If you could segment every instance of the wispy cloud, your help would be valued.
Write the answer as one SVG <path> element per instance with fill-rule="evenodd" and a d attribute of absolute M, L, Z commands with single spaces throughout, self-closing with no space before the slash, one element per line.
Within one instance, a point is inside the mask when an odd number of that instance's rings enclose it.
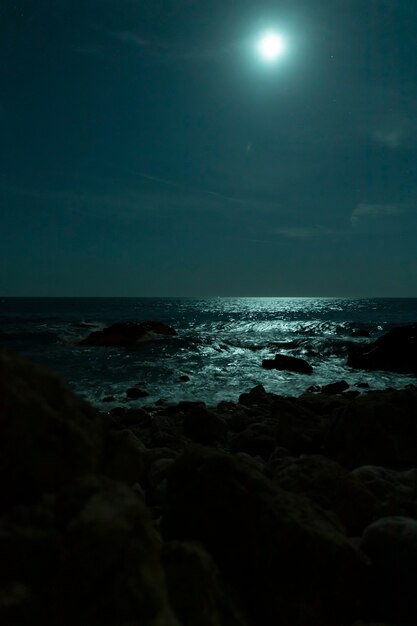
<path fill-rule="evenodd" d="M 313 239 L 319 237 L 337 235 L 341 234 L 341 231 L 337 231 L 337 230 L 319 227 L 286 227 L 284 228 L 275 229 L 274 233 L 286 238 L 293 239 L 304 240 L 308 240 Z"/>
<path fill-rule="evenodd" d="M 401 146 L 404 140 L 404 133 L 402 129 L 398 128 L 397 129 L 385 130 L 376 130 L 374 133 L 374 139 L 379 143 L 383 145 L 388 148 L 395 150 Z"/>
<path fill-rule="evenodd" d="M 362 219 L 367 218 L 375 219 L 398 216 L 407 213 L 408 209 L 406 206 L 398 204 L 369 204 L 363 203 L 356 206 L 351 215 L 351 225 L 356 226 L 360 223 Z"/>
<path fill-rule="evenodd" d="M 199 42 L 198 46 L 190 44 L 179 44 L 155 39 L 151 40 L 134 31 L 120 31 L 113 33 L 113 37 L 121 43 L 130 45 L 135 47 L 141 55 L 145 55 L 159 62 L 182 60 L 209 60 L 218 58 L 230 52 L 235 47 L 235 43 L 217 46 L 209 45 Z"/>

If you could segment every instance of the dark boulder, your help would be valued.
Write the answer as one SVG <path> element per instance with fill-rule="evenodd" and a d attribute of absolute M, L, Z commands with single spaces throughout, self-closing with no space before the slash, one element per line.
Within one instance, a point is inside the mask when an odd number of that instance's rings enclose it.
<path fill-rule="evenodd" d="M 168 592 L 172 607 L 183 626 L 246 626 L 247 622 L 242 611 L 231 591 L 212 558 L 199 543 L 173 541 L 165 544 L 162 551 L 162 558 L 166 575 Z"/>
<path fill-rule="evenodd" d="M 87 337 L 79 342 L 79 345 L 92 346 L 105 346 L 109 347 L 126 346 L 130 346 L 153 339 L 159 336 L 174 336 L 177 334 L 174 329 L 160 322 L 151 321 L 137 322 L 123 322 L 114 324 L 102 330 L 90 333 Z"/>
<path fill-rule="evenodd" d="M 103 420 L 99 412 L 69 390 L 58 376 L 39 366 L 6 351 L 0 351 L 0 396 L 1 400 L 0 423 L 0 475 L 1 507 L 14 502 L 31 502 L 44 492 L 55 492 L 78 477 L 94 472 L 102 458 L 104 443 Z"/>
<path fill-rule="evenodd" d="M 50 623 L 68 625 L 76 623 L 97 626 L 104 624 L 115 626 L 141 623 L 148 626 L 179 626 L 170 607 L 160 555 L 160 539 L 154 530 L 148 510 L 136 493 L 120 483 L 92 477 L 59 496 L 58 510 L 60 521 L 65 537 L 62 547 L 62 564 L 48 595 L 48 608 L 55 620 L 50 619 Z"/>
<path fill-rule="evenodd" d="M 162 522 L 165 539 L 200 541 L 212 556 L 227 580 L 240 595 L 254 626 L 269 624 L 339 626 L 350 623 L 357 614 L 364 564 L 358 552 L 346 538 L 340 526 L 320 508 L 302 496 L 291 494 L 277 487 L 258 470 L 234 457 L 202 447 L 191 447 L 175 461 L 169 475 L 166 504 Z"/>
<path fill-rule="evenodd" d="M 417 324 L 394 328 L 374 342 L 365 345 L 357 346 L 352 346 L 349 351 L 347 365 L 355 369 L 382 370 L 403 373 L 410 373 L 417 374 Z"/>
<path fill-rule="evenodd" d="M 229 441 L 230 449 L 235 452 L 243 452 L 254 457 L 259 456 L 266 461 L 267 461 L 274 450 L 276 446 L 275 437 L 272 436 L 267 425 L 255 423 L 251 425 L 244 431 L 231 436 Z"/>
<path fill-rule="evenodd" d="M 305 495 L 326 510 L 335 513 L 350 535 L 358 536 L 373 521 L 377 505 L 377 500 L 373 493 L 359 480 L 347 470 L 335 462 L 321 455 L 302 455 L 298 457 L 283 458 L 280 463 L 275 463 L 272 475 L 273 482 L 280 487 L 290 492 Z"/>
<path fill-rule="evenodd" d="M 320 408 L 317 411 L 315 406 L 305 401 L 297 400 L 293 398 L 283 398 L 277 397 L 271 402 L 270 413 L 270 418 L 276 420 L 275 436 L 277 445 L 286 448 L 294 455 L 305 453 L 320 453 L 323 445 L 326 438 L 331 418 L 322 407 L 323 403 L 318 403 Z M 312 399 L 317 397 L 309 394 L 308 398 Z M 323 397 L 328 400 L 327 396 Z"/>
<path fill-rule="evenodd" d="M 339 394 L 349 389 L 349 385 L 346 381 L 342 380 L 337 382 L 328 384 L 323 386 L 321 390 L 322 393 L 329 394 Z"/>
<path fill-rule="evenodd" d="M 357 468 L 352 471 L 352 475 L 357 480 L 362 483 L 367 490 L 372 493 L 377 503 L 377 509 L 375 518 L 398 515 L 417 518 L 417 468 L 404 471 L 399 471 L 379 466 L 370 466 L 368 465 Z"/>
<path fill-rule="evenodd" d="M 305 374 L 311 374 L 313 370 L 312 366 L 308 362 L 303 359 L 285 355 L 277 354 L 274 359 L 264 359 L 262 362 L 262 367 L 265 369 L 272 369 L 288 371 Z"/>
<path fill-rule="evenodd" d="M 402 626 L 416 626 L 417 620 L 417 521 L 411 518 L 398 516 L 399 517 L 385 517 L 371 524 L 365 531 L 360 544 L 361 549 L 369 558 L 372 564 L 368 611 L 371 619 L 379 620 Z"/>
<path fill-rule="evenodd" d="M 367 329 L 361 328 L 360 329 L 356 329 L 351 332 L 350 336 L 353 337 L 365 338 L 369 338 L 371 337 L 370 333 Z"/>
<path fill-rule="evenodd" d="M 136 387 L 131 387 L 126 390 L 126 398 L 129 400 L 139 399 L 141 398 L 148 397 L 149 393 L 145 390 L 140 389 Z"/>
<path fill-rule="evenodd" d="M 227 425 L 225 420 L 213 411 L 201 405 L 188 410 L 184 415 L 183 428 L 184 435 L 198 443 L 209 444 L 223 439 L 227 430 Z"/>
<path fill-rule="evenodd" d="M 334 418 L 326 443 L 326 454 L 330 456 L 345 466 L 353 468 L 365 465 L 379 465 L 402 469 L 417 467 L 417 390 L 411 388 L 397 391 L 385 391 L 368 393 L 349 401 L 342 407 Z"/>

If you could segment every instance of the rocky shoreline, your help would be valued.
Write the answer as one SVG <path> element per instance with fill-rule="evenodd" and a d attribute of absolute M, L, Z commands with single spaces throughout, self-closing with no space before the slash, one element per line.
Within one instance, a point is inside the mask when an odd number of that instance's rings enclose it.
<path fill-rule="evenodd" d="M 222 402 L 214 408 L 199 402 L 162 403 L 145 409 L 120 407 L 107 413 L 98 411 L 68 390 L 58 376 L 5 350 L 0 355 L 0 619 L 7 626 L 45 625 L 184 626 L 363 626 L 368 625 L 409 626 L 417 624 L 417 387 L 359 394 L 333 389 L 292 398 L 267 393 L 261 385 L 241 394 L 238 402 Z"/>

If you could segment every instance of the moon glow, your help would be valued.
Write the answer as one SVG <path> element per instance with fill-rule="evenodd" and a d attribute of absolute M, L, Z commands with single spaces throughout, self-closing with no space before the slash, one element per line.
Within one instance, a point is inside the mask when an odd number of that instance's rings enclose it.
<path fill-rule="evenodd" d="M 257 49 L 259 54 L 264 61 L 271 63 L 276 61 L 280 57 L 281 57 L 285 50 L 285 42 L 283 37 L 279 34 L 272 31 L 270 31 L 262 35 L 257 44 Z"/>

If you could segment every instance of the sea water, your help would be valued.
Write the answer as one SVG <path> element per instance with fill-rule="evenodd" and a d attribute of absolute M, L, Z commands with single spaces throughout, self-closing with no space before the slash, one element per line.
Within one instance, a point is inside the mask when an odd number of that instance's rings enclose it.
<path fill-rule="evenodd" d="M 352 386 L 359 382 L 367 382 L 372 389 L 401 388 L 416 381 L 416 377 L 384 372 L 370 372 L 353 370 L 346 365 L 348 349 L 352 344 L 371 340 L 352 337 L 354 330 L 366 329 L 374 340 L 392 327 L 417 321 L 417 299 L 273 298 L 6 298 L 0 299 L 0 344 L 56 371 L 65 379 L 70 388 L 98 406 L 109 408 L 126 402 L 126 389 L 136 385 L 150 393 L 145 399 L 129 402 L 129 406 L 151 404 L 161 398 L 171 402 L 182 400 L 202 400 L 212 406 L 223 400 L 236 401 L 241 393 L 260 383 L 270 392 L 288 396 L 298 396 L 314 385 L 322 385 L 344 379 Z M 92 331 L 113 323 L 128 320 L 157 320 L 171 325 L 178 333 L 176 337 L 166 337 L 128 348 L 82 347 L 77 343 Z M 263 358 L 273 358 L 276 352 L 306 359 L 315 368 L 312 375 L 261 369 Z M 114 402 L 102 403 L 105 396 L 114 396 Z M 179 382 L 180 375 L 187 375 L 190 381 Z"/>

